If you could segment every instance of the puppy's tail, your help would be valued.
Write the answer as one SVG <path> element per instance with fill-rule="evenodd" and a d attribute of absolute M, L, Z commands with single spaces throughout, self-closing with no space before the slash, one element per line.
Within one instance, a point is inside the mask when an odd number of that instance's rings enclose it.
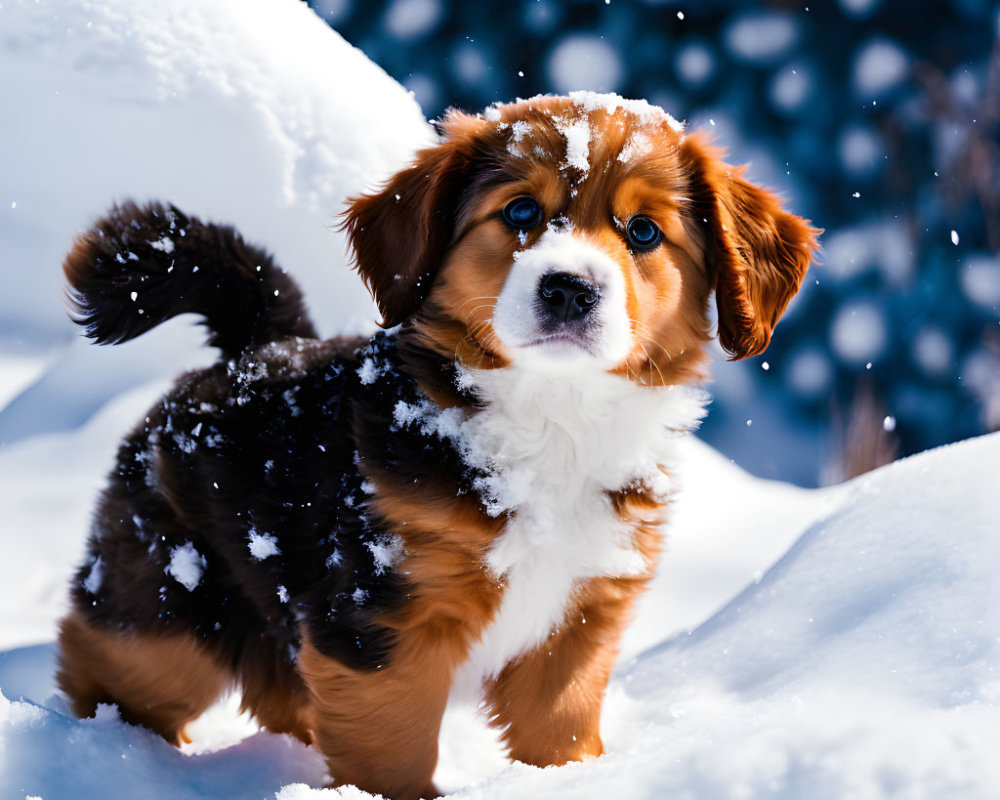
<path fill-rule="evenodd" d="M 209 343 L 219 348 L 226 357 L 238 356 L 246 348 L 289 336 L 316 337 L 300 291 L 292 278 L 276 266 L 268 253 L 245 242 L 232 227 L 207 224 L 186 215 L 173 206 L 127 202 L 114 208 L 88 231 L 79 236 L 62 266 L 70 285 L 68 291 L 71 317 L 86 329 L 86 335 L 101 344 L 117 344 L 133 339 L 172 317 L 188 312 L 201 315 L 209 332 Z"/>

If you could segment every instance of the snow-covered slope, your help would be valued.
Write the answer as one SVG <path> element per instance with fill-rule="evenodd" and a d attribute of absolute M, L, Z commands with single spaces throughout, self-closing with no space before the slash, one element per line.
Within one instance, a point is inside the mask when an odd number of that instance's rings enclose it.
<path fill-rule="evenodd" d="M 182 754 L 106 709 L 94 721 L 69 718 L 52 682 L 52 643 L 70 572 L 82 551 L 90 510 L 119 437 L 160 393 L 167 377 L 212 357 L 186 322 L 178 321 L 122 348 L 98 349 L 79 341 L 61 315 L 58 264 L 75 231 L 121 196 L 162 196 L 206 217 L 234 222 L 299 277 L 324 332 L 363 327 L 374 317 L 359 283 L 343 266 L 343 241 L 327 228 L 343 198 L 396 168 L 429 134 L 413 99 L 294 0 L 3 0 L 0 4 L 0 100 L 7 113 L 0 128 L 0 231 L 0 280 L 18 290 L 0 295 L 0 800 L 122 798 L 363 798 L 357 790 L 323 791 L 323 764 L 316 754 L 285 738 L 258 733 L 228 705 L 211 711 L 194 727 L 195 745 Z M 993 751 L 1000 738 L 1000 605 L 994 575 L 1000 568 L 1000 526 L 996 519 L 1000 437 L 992 436 L 920 456 L 841 487 L 815 492 L 753 479 L 693 438 L 685 446 L 684 491 L 675 509 L 662 568 L 625 639 L 623 658 L 612 683 L 603 720 L 609 755 L 593 763 L 543 770 L 505 763 L 468 708 L 450 710 L 442 740 L 439 784 L 463 798 L 904 798 L 994 798 L 1000 791 Z"/>
<path fill-rule="evenodd" d="M 191 213 L 231 222 L 275 252 L 279 262 L 301 279 L 318 318 L 327 330 L 354 316 L 368 316 L 367 296 L 344 266 L 344 242 L 330 231 L 344 198 L 393 172 L 429 134 L 418 106 L 402 88 L 297 0 L 116 0 L 5 0 L 0 9 L 0 92 L 6 111 L 0 133 L 3 173 L 0 220 L 0 280 L 20 291 L 0 297 L 3 323 L 64 330 L 59 302 L 61 275 L 57 267 L 76 230 L 85 227 L 114 200 L 128 197 L 169 199 Z"/>

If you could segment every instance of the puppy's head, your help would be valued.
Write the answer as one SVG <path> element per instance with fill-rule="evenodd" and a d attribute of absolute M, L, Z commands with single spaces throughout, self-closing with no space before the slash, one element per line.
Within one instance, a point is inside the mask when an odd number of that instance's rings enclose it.
<path fill-rule="evenodd" d="M 482 117 L 449 112 L 440 124 L 441 143 L 419 153 L 413 166 L 397 174 L 381 191 L 353 200 L 345 216 L 359 272 L 372 292 L 388 327 L 403 323 L 427 344 L 476 368 L 514 364 L 548 370 L 599 370 L 619 373 L 637 382 L 661 385 L 702 379 L 706 358 L 702 347 L 709 337 L 708 301 L 716 291 L 721 345 L 736 359 L 762 353 L 781 314 L 800 285 L 814 251 L 816 230 L 781 208 L 774 195 L 745 181 L 701 136 L 685 135 L 680 125 L 657 107 L 612 96 L 580 93 L 567 97 L 543 97 L 490 108 Z"/>

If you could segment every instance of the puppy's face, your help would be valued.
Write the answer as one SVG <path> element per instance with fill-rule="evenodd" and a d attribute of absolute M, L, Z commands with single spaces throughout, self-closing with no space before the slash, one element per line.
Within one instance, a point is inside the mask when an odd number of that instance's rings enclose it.
<path fill-rule="evenodd" d="M 420 154 L 414 166 L 396 176 L 382 192 L 354 201 L 347 217 L 361 271 L 389 325 L 409 320 L 428 345 L 455 356 L 471 367 L 519 366 L 546 371 L 613 371 L 641 384 L 660 385 L 704 378 L 704 344 L 709 337 L 708 302 L 713 289 L 718 293 L 720 337 L 736 358 L 762 352 L 780 313 L 799 286 L 814 248 L 814 231 L 806 223 L 781 210 L 770 194 L 747 183 L 697 136 L 685 136 L 677 123 L 656 107 L 611 96 L 580 95 L 568 98 L 545 97 L 489 109 L 486 118 L 452 113 L 443 122 L 443 143 Z"/>

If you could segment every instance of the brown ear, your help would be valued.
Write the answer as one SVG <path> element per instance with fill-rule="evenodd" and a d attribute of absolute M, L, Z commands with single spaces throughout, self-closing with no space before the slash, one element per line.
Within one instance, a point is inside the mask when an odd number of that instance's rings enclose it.
<path fill-rule="evenodd" d="M 735 360 L 761 354 L 768 346 L 772 332 L 788 303 L 798 290 L 817 248 L 816 236 L 822 232 L 804 220 L 785 211 L 772 193 L 743 180 L 744 167 L 732 167 L 722 160 L 723 152 L 695 135 L 686 138 L 682 146 L 695 165 L 692 181 L 692 199 L 697 219 L 707 222 L 709 258 L 716 268 L 716 295 L 720 344 Z"/>
<path fill-rule="evenodd" d="M 373 296 L 383 318 L 382 327 L 392 327 L 406 320 L 420 307 L 430 288 L 442 259 L 454 236 L 456 210 L 460 196 L 469 182 L 469 175 L 476 152 L 476 135 L 484 122 L 480 119 L 453 111 L 441 122 L 442 140 L 437 145 L 418 152 L 413 165 L 392 177 L 380 191 L 351 199 L 343 217 L 342 229 L 347 231 L 355 254 L 355 267 Z"/>

